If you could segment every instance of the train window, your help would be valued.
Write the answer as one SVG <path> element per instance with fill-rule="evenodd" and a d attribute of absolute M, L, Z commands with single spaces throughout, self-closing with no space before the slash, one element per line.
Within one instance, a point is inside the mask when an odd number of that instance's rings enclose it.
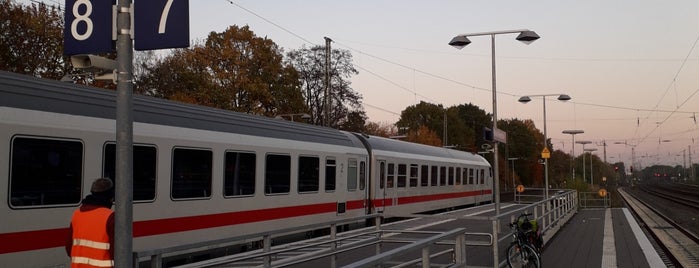
<path fill-rule="evenodd" d="M 431 186 L 438 186 L 438 167 L 436 166 L 431 166 L 431 175 L 430 173 L 431 181 Z"/>
<path fill-rule="evenodd" d="M 380 189 L 383 189 L 385 185 L 385 173 L 386 175 L 385 168 L 385 162 L 381 161 L 379 165 L 379 178 L 380 186 L 379 184 Z"/>
<path fill-rule="evenodd" d="M 305 192 L 317 192 L 319 189 L 319 157 L 300 156 L 298 165 L 298 191 L 302 193 Z"/>
<path fill-rule="evenodd" d="M 420 169 L 420 184 L 422 187 L 426 187 L 429 186 L 429 166 L 425 165 L 422 165 Z"/>
<path fill-rule="evenodd" d="M 76 204 L 81 201 L 81 190 L 83 163 L 83 145 L 80 141 L 72 140 L 47 139 L 23 137 L 15 137 L 12 142 L 10 165 L 10 206 L 15 207 L 23 207 Z"/>
<path fill-rule="evenodd" d="M 392 188 L 394 187 L 395 173 L 395 164 L 391 163 L 388 164 L 387 184 L 386 188 Z"/>
<path fill-rule="evenodd" d="M 335 190 L 336 186 L 336 160 L 331 158 L 327 158 L 326 160 L 325 173 L 325 190 L 329 192 Z"/>
<path fill-rule="evenodd" d="M 485 177 L 484 171 L 482 168 L 480 171 L 480 184 L 485 184 L 484 176 Z"/>
<path fill-rule="evenodd" d="M 156 147 L 144 145 L 133 145 L 133 201 L 155 200 L 157 151 Z M 116 143 L 106 143 L 104 149 L 103 177 L 110 178 L 116 183 L 115 179 L 116 147 Z"/>
<path fill-rule="evenodd" d="M 418 185 L 418 165 L 416 164 L 411 164 L 410 167 L 410 179 L 409 186 L 412 187 L 417 187 Z"/>
<path fill-rule="evenodd" d="M 349 158 L 351 159 L 348 159 L 347 182 L 347 187 L 348 191 L 356 191 L 357 189 L 357 159 L 353 158 Z"/>
<path fill-rule="evenodd" d="M 461 185 L 461 176 L 462 174 L 461 167 L 457 167 L 455 173 L 455 184 L 457 185 Z"/>
<path fill-rule="evenodd" d="M 405 188 L 406 187 L 407 171 L 407 166 L 404 164 L 398 164 L 397 183 L 397 187 Z"/>
<path fill-rule="evenodd" d="M 474 184 L 474 169 L 469 169 L 469 184 L 472 184 L 470 185 Z"/>
<path fill-rule="evenodd" d="M 448 185 L 454 185 L 454 167 L 448 167 Z"/>
<path fill-rule="evenodd" d="M 265 194 L 280 194 L 289 193 L 290 191 L 291 163 L 291 157 L 287 155 L 270 154 L 266 156 L 265 185 Z"/>
<path fill-rule="evenodd" d="M 212 170 L 212 159 L 213 155 L 211 151 L 198 149 L 175 148 L 173 151 L 172 172 L 172 190 L 171 195 L 173 199 L 202 198 L 211 197 Z"/>
<path fill-rule="evenodd" d="M 447 179 L 446 181 L 447 176 L 446 167 L 442 166 L 440 168 L 439 181 L 440 179 L 440 186 L 446 186 L 446 185 Z"/>
<path fill-rule="evenodd" d="M 360 167 L 359 180 L 360 190 L 364 190 L 366 187 L 366 165 L 365 161 L 360 161 Z"/>
<path fill-rule="evenodd" d="M 226 152 L 224 162 L 224 196 L 245 196 L 254 195 L 255 191 L 256 163 L 256 156 L 254 153 L 236 152 Z"/>
<path fill-rule="evenodd" d="M 461 176 L 462 178 L 462 183 L 463 185 L 467 185 L 468 183 L 468 168 L 464 168 L 463 167 Z"/>

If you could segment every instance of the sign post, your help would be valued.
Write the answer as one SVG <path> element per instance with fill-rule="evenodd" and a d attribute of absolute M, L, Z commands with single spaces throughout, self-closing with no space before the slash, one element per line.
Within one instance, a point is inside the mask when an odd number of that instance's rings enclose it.
<path fill-rule="evenodd" d="M 65 5 L 64 55 L 109 53 L 116 50 L 117 62 L 116 81 L 117 85 L 116 114 L 116 137 L 115 212 L 115 240 L 114 263 L 115 267 L 137 267 L 137 261 L 132 258 L 133 245 L 133 128 L 133 58 L 132 25 L 137 24 L 136 31 L 138 37 L 135 41 L 137 49 L 142 50 L 189 46 L 188 0 L 158 0 L 140 1 L 142 8 L 133 22 L 134 7 L 131 0 L 118 0 L 117 5 L 113 6 L 113 0 L 66 0 Z"/>

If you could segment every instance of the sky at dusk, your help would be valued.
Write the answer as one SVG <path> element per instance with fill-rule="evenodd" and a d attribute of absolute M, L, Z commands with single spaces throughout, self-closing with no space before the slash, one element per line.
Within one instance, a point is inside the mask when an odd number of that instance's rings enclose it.
<path fill-rule="evenodd" d="M 631 148 L 635 146 L 637 166 L 643 167 L 655 164 L 683 165 L 691 150 L 693 163 L 699 161 L 699 125 L 695 117 L 699 110 L 699 1 L 601 0 L 576 1 L 566 0 L 523 1 L 461 0 L 448 1 L 366 0 L 353 1 L 287 0 L 208 0 L 190 2 L 190 39 L 202 41 L 212 31 L 221 32 L 231 25 L 248 25 L 257 36 L 270 38 L 286 51 L 299 48 L 325 44 L 324 37 L 333 39 L 332 47 L 351 51 L 358 74 L 351 79 L 352 88 L 363 96 L 364 108 L 371 121 L 393 124 L 397 121 L 402 110 L 421 101 L 448 106 L 471 103 L 492 114 L 491 42 L 489 36 L 469 37 L 472 43 L 459 51 L 447 44 L 455 35 L 484 32 L 528 29 L 536 32 L 542 38 L 528 45 L 515 40 L 516 34 L 497 35 L 495 39 L 496 54 L 497 114 L 499 119 L 531 119 L 543 131 L 543 103 L 540 96 L 525 105 L 517 101 L 521 96 L 566 93 L 573 99 L 561 103 L 554 97 L 546 98 L 547 131 L 555 149 L 571 153 L 572 137 L 560 132 L 572 129 L 585 130 L 575 139 L 593 141 L 585 148 L 597 148 L 596 154 L 603 159 L 605 148 L 608 163 L 624 161 L 628 167 L 631 163 Z M 582 145 L 575 146 L 576 156 L 582 152 Z"/>
<path fill-rule="evenodd" d="M 249 25 L 256 35 L 269 38 L 287 51 L 305 46 L 324 45 L 324 36 L 333 39 L 332 47 L 351 51 L 359 74 L 351 79 L 353 88 L 362 94 L 369 121 L 395 123 L 403 109 L 422 101 L 449 106 L 470 102 L 492 113 L 491 47 L 490 36 L 470 37 L 472 43 L 459 51 L 447 44 L 455 35 L 483 32 L 526 29 L 535 31 L 542 38 L 528 45 L 515 40 L 516 34 L 497 35 L 495 39 L 498 119 L 532 119 L 539 129 L 543 129 L 543 103 L 540 96 L 525 105 L 517 101 L 521 96 L 565 93 L 573 98 L 566 103 L 547 97 L 547 132 L 555 148 L 571 153 L 572 136 L 560 133 L 568 128 L 585 130 L 575 139 L 593 141 L 585 148 L 597 148 L 596 154 L 603 159 L 605 142 L 607 162 L 623 161 L 630 166 L 631 148 L 635 146 L 637 165 L 647 166 L 655 163 L 681 165 L 689 156 L 690 144 L 694 163 L 698 160 L 699 131 L 694 112 L 699 112 L 699 50 L 696 46 L 699 38 L 699 1 L 484 1 L 251 1 L 210 0 L 190 2 L 190 34 L 192 39 L 204 39 L 210 31 L 222 31 L 229 25 Z M 582 153 L 582 145 L 577 144 L 576 154 Z"/>

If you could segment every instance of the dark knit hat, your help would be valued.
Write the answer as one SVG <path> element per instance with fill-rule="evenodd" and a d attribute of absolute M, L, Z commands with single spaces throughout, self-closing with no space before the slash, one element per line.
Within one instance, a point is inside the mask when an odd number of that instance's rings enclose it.
<path fill-rule="evenodd" d="M 112 181 L 108 178 L 97 178 L 93 183 L 90 190 L 91 194 L 96 197 L 108 199 L 114 197 L 114 186 Z"/>

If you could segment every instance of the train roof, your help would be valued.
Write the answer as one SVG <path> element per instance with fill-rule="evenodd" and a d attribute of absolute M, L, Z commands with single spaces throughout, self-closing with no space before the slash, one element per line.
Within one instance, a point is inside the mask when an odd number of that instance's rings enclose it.
<path fill-rule="evenodd" d="M 467 152 L 440 147 L 431 146 L 415 143 L 410 143 L 382 137 L 364 135 L 364 137 L 371 147 L 372 150 L 378 150 L 412 154 L 447 158 L 478 162 L 482 163 L 489 166 L 489 163 L 482 156 Z"/>
<path fill-rule="evenodd" d="M 364 147 L 357 137 L 346 132 L 329 128 L 225 110 L 170 101 L 163 99 L 133 94 L 133 121 L 138 122 L 232 133 L 328 144 L 355 147 Z M 116 119 L 116 91 L 108 90 L 7 72 L 0 70 L 0 106 L 10 107 L 110 119 Z"/>

